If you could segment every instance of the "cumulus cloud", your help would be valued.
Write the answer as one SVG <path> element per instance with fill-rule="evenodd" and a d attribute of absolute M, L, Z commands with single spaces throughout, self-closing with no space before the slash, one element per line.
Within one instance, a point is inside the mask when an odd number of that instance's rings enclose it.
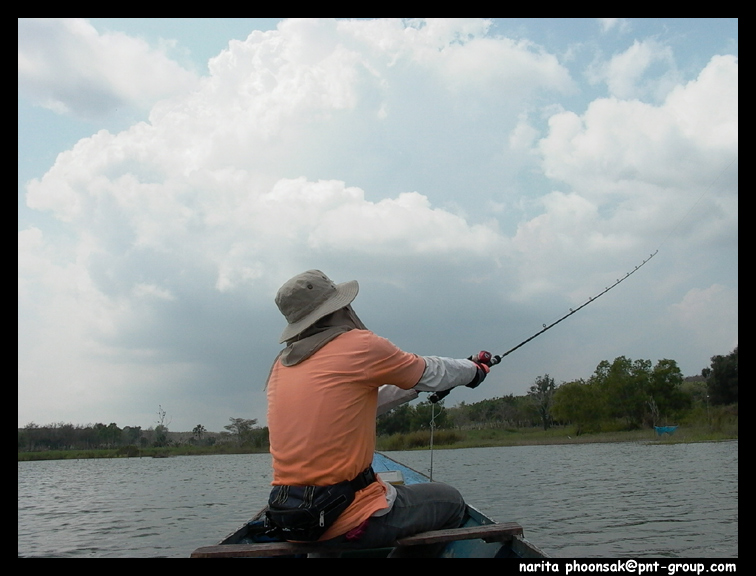
<path fill-rule="evenodd" d="M 187 90 L 196 83 L 197 77 L 174 62 L 161 50 L 150 47 L 145 41 L 116 32 L 99 34 L 85 19 L 45 19 L 19 18 L 18 23 L 18 88 L 43 106 L 59 113 L 71 114 L 85 118 L 97 118 L 111 113 L 120 107 L 148 108 L 158 100 Z"/>
<path fill-rule="evenodd" d="M 209 64 L 211 76 L 181 101 L 158 104 L 146 122 L 117 135 L 103 131 L 78 143 L 74 149 L 61 155 L 44 177 L 28 185 L 28 206 L 47 211 L 98 238 L 103 251 L 121 255 L 135 248 L 164 252 L 194 252 L 194 262 L 221 263 L 214 284 L 226 291 L 244 280 L 252 281 L 290 253 L 338 252 L 347 248 L 370 254 L 397 251 L 428 255 L 463 253 L 471 257 L 499 251 L 502 240 L 489 223 L 468 224 L 462 216 L 433 205 L 427 194 L 405 188 L 372 202 L 362 189 L 347 185 L 343 179 L 318 178 L 338 173 L 369 184 L 381 179 L 386 155 L 404 154 L 410 170 L 422 169 L 428 157 L 470 153 L 467 146 L 447 141 L 473 132 L 479 124 L 468 126 L 467 109 L 445 117 L 443 125 L 427 126 L 470 98 L 457 95 L 459 74 L 449 74 L 446 64 L 463 69 L 468 62 L 482 67 L 480 49 L 499 51 L 487 78 L 471 72 L 468 77 L 489 86 L 478 99 L 481 103 L 491 97 L 490 86 L 506 88 L 499 98 L 519 100 L 533 91 L 564 88 L 569 79 L 553 58 L 527 45 L 476 37 L 485 32 L 485 23 L 449 22 L 408 26 L 397 20 L 376 23 L 297 20 L 284 22 L 276 32 L 253 32 L 245 42 L 235 42 Z M 431 78 L 447 96 L 429 100 L 416 77 Z M 375 43 L 373 25 L 389 37 L 387 48 Z M 510 87 L 511 74 L 523 75 L 528 68 L 529 82 Z M 472 146 L 489 158 L 493 152 L 484 143 Z M 404 141 L 386 142 L 386 134 L 401 133 Z M 428 113 L 414 118 L 412 112 L 422 105 Z M 439 140 L 429 140 L 427 131 L 439 132 Z M 340 129 L 346 120 L 360 128 Z M 396 142 L 402 150 L 390 151 Z"/>
<path fill-rule="evenodd" d="M 738 297 L 737 287 L 730 287 L 719 284 L 714 284 L 706 288 L 693 288 L 686 293 L 680 302 L 674 304 L 670 307 L 672 314 L 681 330 L 687 331 L 694 335 L 697 340 L 704 343 L 713 342 L 719 343 L 716 352 L 722 354 L 729 352 L 738 345 L 737 333 L 738 327 L 737 301 Z"/>
<path fill-rule="evenodd" d="M 582 116 L 568 110 L 550 116 L 548 134 L 538 142 L 545 173 L 554 180 L 563 183 L 571 192 L 555 191 L 540 198 L 543 213 L 519 225 L 513 243 L 525 261 L 539 264 L 521 267 L 524 294 L 537 286 L 552 289 L 567 269 L 582 269 L 586 261 L 598 270 L 597 261 L 609 266 L 619 257 L 627 266 L 632 264 L 632 254 L 641 255 L 656 248 L 682 219 L 686 220 L 685 230 L 677 230 L 676 242 L 699 243 L 711 241 L 712 235 L 732 239 L 737 226 L 737 194 L 707 195 L 719 174 L 738 156 L 738 105 L 737 59 L 730 56 L 714 57 L 697 78 L 672 90 L 661 105 L 612 97 L 594 100 Z"/>
<path fill-rule="evenodd" d="M 625 51 L 612 57 L 609 61 L 594 65 L 589 71 L 589 76 L 593 82 L 605 81 L 611 95 L 623 99 L 634 99 L 644 97 L 651 97 L 660 101 L 681 77 L 676 70 L 674 56 L 670 47 L 652 39 L 641 41 L 636 41 Z"/>
<path fill-rule="evenodd" d="M 628 19 L 622 18 L 599 18 L 598 21 L 602 32 L 606 33 L 612 30 L 617 29 L 622 32 L 626 31 L 629 27 Z"/>
<path fill-rule="evenodd" d="M 714 57 L 697 78 L 672 90 L 660 106 L 632 99 L 604 98 L 593 101 L 582 116 L 570 111 L 553 115 L 549 120 L 549 134 L 539 142 L 545 172 L 552 178 L 566 183 L 590 198 L 603 199 L 619 194 L 627 197 L 637 193 L 638 188 L 688 189 L 688 194 L 700 193 L 706 182 L 705 175 L 715 173 L 736 156 L 738 137 L 738 60 L 731 56 Z M 641 193 L 637 198 L 646 202 L 646 197 Z"/>

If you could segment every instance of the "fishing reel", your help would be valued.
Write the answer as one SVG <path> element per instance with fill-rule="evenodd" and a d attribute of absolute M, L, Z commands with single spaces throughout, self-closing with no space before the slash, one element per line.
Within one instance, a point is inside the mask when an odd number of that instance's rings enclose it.
<path fill-rule="evenodd" d="M 472 356 L 467 358 L 478 364 L 483 364 L 489 367 L 497 364 L 501 362 L 502 357 L 498 355 L 493 355 L 487 351 L 482 351 Z"/>

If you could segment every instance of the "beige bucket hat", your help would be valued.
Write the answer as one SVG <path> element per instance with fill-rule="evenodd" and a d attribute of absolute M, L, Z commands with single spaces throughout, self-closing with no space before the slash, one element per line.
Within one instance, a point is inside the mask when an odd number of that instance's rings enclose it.
<path fill-rule="evenodd" d="M 290 279 L 279 289 L 275 299 L 276 304 L 288 323 L 280 338 L 279 344 L 293 338 L 322 318 L 350 304 L 358 294 L 359 288 L 358 282 L 354 280 L 337 285 L 322 272 L 318 270 L 309 270 Z"/>

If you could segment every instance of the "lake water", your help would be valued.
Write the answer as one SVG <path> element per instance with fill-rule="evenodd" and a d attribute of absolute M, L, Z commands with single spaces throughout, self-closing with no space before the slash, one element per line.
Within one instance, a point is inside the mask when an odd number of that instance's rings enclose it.
<path fill-rule="evenodd" d="M 498 521 L 518 521 L 524 528 L 526 537 L 554 557 L 570 558 L 601 557 L 701 557 L 734 558 L 738 556 L 738 441 L 714 443 L 682 444 L 626 443 L 488 448 L 434 451 L 434 479 L 454 485 L 464 494 L 468 502 Z M 144 458 L 18 462 L 18 555 L 29 557 L 186 557 L 197 547 L 213 544 L 250 518 L 266 501 L 271 475 L 268 454 L 183 457 L 160 459 Z M 430 452 L 391 452 L 386 454 L 422 472 L 429 472 Z"/>

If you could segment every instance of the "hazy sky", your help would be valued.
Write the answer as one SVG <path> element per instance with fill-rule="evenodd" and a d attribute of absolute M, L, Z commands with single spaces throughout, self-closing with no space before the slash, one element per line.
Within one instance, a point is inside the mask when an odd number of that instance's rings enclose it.
<path fill-rule="evenodd" d="M 18 19 L 18 422 L 154 426 L 161 405 L 173 430 L 222 429 L 232 416 L 265 420 L 264 384 L 285 322 L 272 300 L 278 287 L 292 275 L 316 267 L 338 282 L 357 279 L 362 289 L 353 306 L 367 326 L 411 353 L 464 357 L 483 348 L 501 354 L 599 292 L 659 250 L 648 264 L 612 291 L 507 358 L 478 389 L 455 391 L 446 405 L 525 392 L 537 377 L 548 373 L 559 382 L 590 376 L 599 362 L 617 357 L 676 360 L 685 375 L 699 374 L 715 354 L 728 354 L 738 343 L 738 19 Z"/>

